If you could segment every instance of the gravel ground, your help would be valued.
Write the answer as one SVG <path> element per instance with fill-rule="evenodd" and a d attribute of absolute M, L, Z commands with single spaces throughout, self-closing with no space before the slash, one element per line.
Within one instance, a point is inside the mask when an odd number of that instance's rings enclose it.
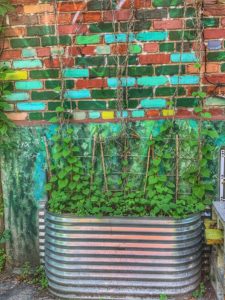
<path fill-rule="evenodd" d="M 47 290 L 42 290 L 37 286 L 28 283 L 22 282 L 19 280 L 19 276 L 14 275 L 10 273 L 2 273 L 4 274 L 0 274 L 0 300 L 54 300 L 58 299 L 49 294 Z M 206 288 L 206 293 L 204 297 L 197 299 L 200 300 L 216 300 L 216 297 L 213 289 L 210 283 L 208 282 L 205 284 Z M 195 300 L 195 298 L 191 297 L 190 300 Z"/>

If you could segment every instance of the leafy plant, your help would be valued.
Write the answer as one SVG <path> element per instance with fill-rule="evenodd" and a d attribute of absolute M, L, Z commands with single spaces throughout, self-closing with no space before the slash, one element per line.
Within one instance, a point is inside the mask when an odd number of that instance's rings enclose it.
<path fill-rule="evenodd" d="M 32 283 L 35 284 L 39 285 L 42 289 L 46 289 L 48 286 L 48 281 L 46 275 L 45 270 L 43 266 L 37 266 L 35 270 L 33 276 Z"/>
<path fill-rule="evenodd" d="M 192 295 L 193 297 L 197 299 L 201 299 L 203 296 L 204 298 L 204 296 L 206 292 L 205 284 L 202 282 L 201 282 L 198 289 L 193 292 Z"/>
<path fill-rule="evenodd" d="M 165 294 L 161 294 L 160 297 L 160 299 L 158 300 L 167 300 L 168 299 L 166 295 Z"/>
<path fill-rule="evenodd" d="M 5 266 L 6 261 L 7 257 L 6 253 L 4 249 L 0 249 L 0 272 L 2 272 Z"/>

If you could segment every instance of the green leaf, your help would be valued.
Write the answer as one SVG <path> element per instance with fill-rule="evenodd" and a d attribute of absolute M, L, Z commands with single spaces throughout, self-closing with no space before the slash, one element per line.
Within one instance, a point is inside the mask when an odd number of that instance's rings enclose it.
<path fill-rule="evenodd" d="M 63 179 L 65 180 L 60 180 L 58 181 L 59 187 L 59 189 L 63 189 L 63 188 L 67 187 L 68 183 L 69 183 L 68 179 Z"/>
<path fill-rule="evenodd" d="M 49 119 L 49 122 L 54 123 L 55 123 L 59 122 L 59 119 L 57 117 L 53 117 Z"/>

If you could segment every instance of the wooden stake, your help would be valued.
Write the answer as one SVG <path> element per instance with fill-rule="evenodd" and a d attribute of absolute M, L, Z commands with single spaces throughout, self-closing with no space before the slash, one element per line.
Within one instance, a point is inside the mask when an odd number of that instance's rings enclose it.
<path fill-rule="evenodd" d="M 45 136 L 44 135 L 44 140 L 46 152 L 47 168 L 47 173 L 48 179 L 49 181 L 52 176 L 51 170 L 50 167 L 50 156 L 47 140 Z"/>
<path fill-rule="evenodd" d="M 90 182 L 91 186 L 92 186 L 94 178 L 93 170 L 94 170 L 95 159 L 96 143 L 96 135 L 94 135 L 93 143 L 92 154 L 92 164 L 91 175 Z"/>
<path fill-rule="evenodd" d="M 105 189 L 108 193 L 109 189 L 108 191 L 108 185 L 106 171 L 104 156 L 103 144 L 101 136 L 99 140 L 100 145 L 101 155 L 102 163 L 103 173 L 104 175 Z"/>
<path fill-rule="evenodd" d="M 147 185 L 148 174 L 150 163 L 150 156 L 152 148 L 151 145 L 150 145 L 148 149 L 147 160 L 146 171 L 145 180 L 144 189 L 144 193 L 146 193 L 146 189 Z M 150 137 L 150 142 L 152 139 L 152 134 Z"/>
<path fill-rule="evenodd" d="M 175 202 L 177 202 L 179 189 L 179 137 L 180 136 L 176 135 L 176 184 L 175 189 L 176 187 L 175 198 Z"/>

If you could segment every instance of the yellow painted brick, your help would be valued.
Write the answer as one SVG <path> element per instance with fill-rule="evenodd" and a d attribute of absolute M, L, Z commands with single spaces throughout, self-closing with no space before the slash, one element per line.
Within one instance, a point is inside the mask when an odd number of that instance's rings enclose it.
<path fill-rule="evenodd" d="M 30 5 L 24 5 L 24 13 L 27 14 L 44 13 L 49 12 L 53 12 L 54 10 L 54 6 L 50 4 L 39 4 L 35 5 L 34 4 Z"/>
<path fill-rule="evenodd" d="M 172 110 L 168 109 L 169 110 L 164 109 L 163 111 L 162 109 L 162 115 L 165 117 L 170 116 L 174 116 L 175 112 L 176 111 Z"/>
<path fill-rule="evenodd" d="M 4 75 L 0 73 L 0 80 L 23 80 L 28 78 L 28 72 L 26 71 L 11 71 L 5 74 Z"/>
<path fill-rule="evenodd" d="M 102 119 L 114 119 L 115 117 L 115 115 L 113 111 L 103 111 L 102 114 Z"/>

